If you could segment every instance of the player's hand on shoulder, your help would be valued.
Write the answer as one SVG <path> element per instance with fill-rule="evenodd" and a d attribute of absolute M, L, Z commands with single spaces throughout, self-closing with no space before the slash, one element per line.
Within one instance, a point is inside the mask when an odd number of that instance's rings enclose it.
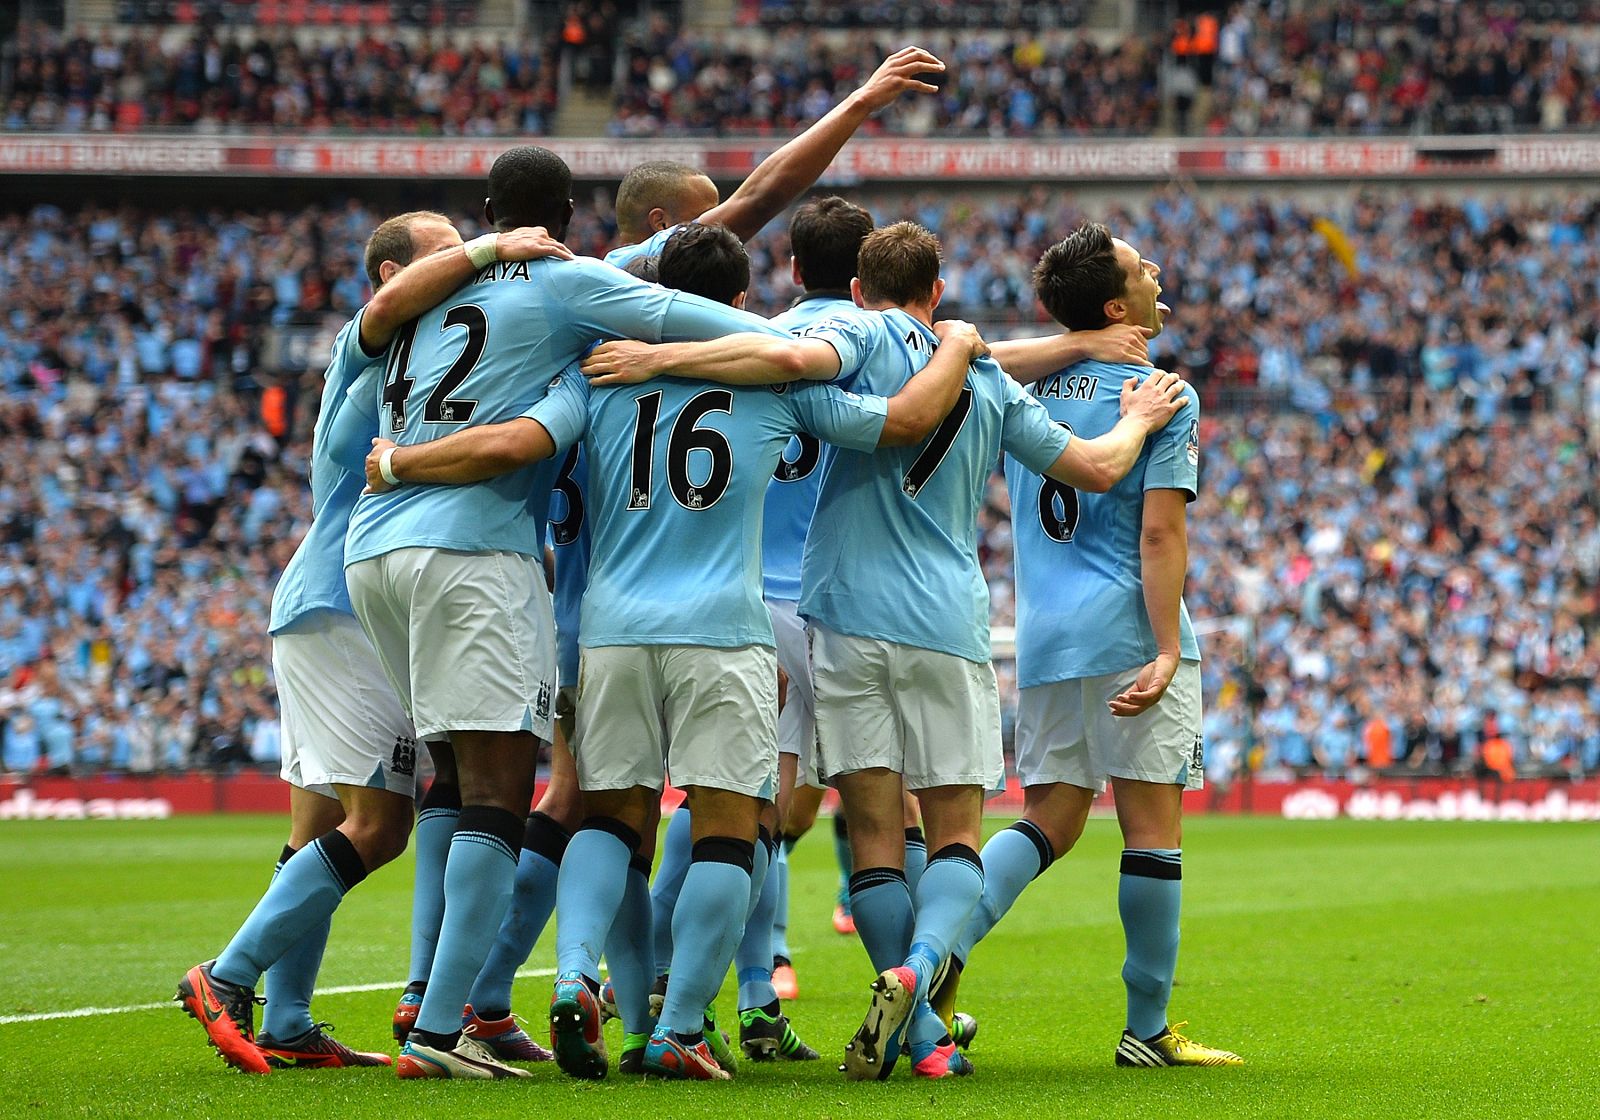
<path fill-rule="evenodd" d="M 581 360 L 580 370 L 596 387 L 642 383 L 655 377 L 659 371 L 653 360 L 655 349 L 651 344 L 630 340 L 606 341 Z"/>
<path fill-rule="evenodd" d="M 1149 328 L 1133 324 L 1119 323 L 1095 330 L 1076 332 L 1082 339 L 1086 347 L 1086 355 L 1089 359 L 1114 364 L 1152 365 L 1148 352 L 1148 340 L 1155 333 Z"/>
<path fill-rule="evenodd" d="M 1142 380 L 1133 376 L 1124 380 L 1121 396 L 1121 414 L 1143 422 L 1150 431 L 1159 430 L 1186 404 L 1188 385 L 1182 379 L 1167 371 L 1158 370 Z"/>
<path fill-rule="evenodd" d="M 946 65 L 933 54 L 920 47 L 905 47 L 889 56 L 861 89 L 861 94 L 870 110 L 874 112 L 891 104 L 904 93 L 909 91 L 936 93 L 939 87 L 922 80 L 919 76 L 930 73 L 944 73 Z"/>
<path fill-rule="evenodd" d="M 372 446 L 365 460 L 366 487 L 364 493 L 374 494 L 387 492 L 395 488 L 382 476 L 382 458 L 384 452 L 397 446 L 393 441 L 381 438 L 373 438 Z"/>
<path fill-rule="evenodd" d="M 941 344 L 952 344 L 968 346 L 972 360 L 988 355 L 991 350 L 975 326 L 971 323 L 955 319 L 950 319 L 935 323 L 933 329 Z"/>
<path fill-rule="evenodd" d="M 498 233 L 496 239 L 496 256 L 499 261 L 519 261 L 549 258 L 572 260 L 576 255 L 560 241 L 551 236 L 547 228 L 542 226 L 518 228 Z"/>
<path fill-rule="evenodd" d="M 1130 717 L 1138 715 L 1154 706 L 1162 697 L 1174 678 L 1179 662 L 1178 655 L 1164 653 L 1142 667 L 1134 684 L 1108 701 L 1108 708 L 1115 717 Z"/>

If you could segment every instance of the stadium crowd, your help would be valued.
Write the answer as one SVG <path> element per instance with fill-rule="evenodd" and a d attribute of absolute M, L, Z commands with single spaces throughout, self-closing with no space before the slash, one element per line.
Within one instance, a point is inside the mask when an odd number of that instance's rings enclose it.
<path fill-rule="evenodd" d="M 1464 5 L 1433 0 L 1405 5 L 1349 0 L 1313 3 L 1288 12 L 1264 0 L 1244 0 L 1197 20 L 1109 39 L 1022 16 L 1028 5 L 1000 5 L 984 28 L 953 30 L 954 7 L 783 3 L 745 10 L 748 26 L 733 32 L 679 26 L 658 11 L 628 19 L 632 5 L 573 4 L 542 33 L 522 42 L 480 39 L 465 47 L 444 36 L 409 42 L 384 29 L 343 29 L 307 39 L 276 28 L 249 30 L 197 26 L 192 35 L 51 33 L 38 25 L 22 29 L 0 71 L 0 126 L 7 130 L 130 131 L 141 129 L 397 131 L 452 135 L 541 135 L 551 127 L 564 56 L 570 81 L 601 92 L 615 79 L 616 108 L 609 129 L 616 136 L 785 134 L 824 114 L 905 37 L 907 21 L 920 13 L 921 42 L 951 64 L 940 96 L 896 104 L 870 126 L 880 133 L 1045 138 L 1070 135 L 1149 135 L 1162 130 L 1221 136 L 1582 130 L 1600 123 L 1600 39 L 1590 24 L 1555 22 L 1516 5 Z"/>
<path fill-rule="evenodd" d="M 1599 526 L 1593 492 L 1600 378 L 1596 289 L 1599 208 L 1592 199 L 1430 201 L 1414 196 L 1355 196 L 1341 212 L 1315 213 L 1290 199 L 1211 201 L 1175 189 L 1106 219 L 1162 267 L 1173 313 L 1152 357 L 1194 379 L 1206 404 L 1202 496 L 1193 518 L 1189 600 L 1195 618 L 1226 627 L 1206 640 L 1209 737 L 1215 778 L 1243 763 L 1270 774 L 1503 761 L 1532 770 L 1600 770 Z M 283 214 L 37 208 L 0 217 L 0 287 L 12 294 L 0 328 L 0 510 L 0 760 L 9 771 L 179 768 L 275 757 L 277 727 L 264 626 L 271 588 L 310 517 L 305 475 L 316 372 L 278 384 L 279 334 L 300 334 L 314 366 L 336 327 L 365 299 L 360 246 L 380 216 L 354 204 Z M 991 335 L 1041 330 L 1026 271 L 1045 246 L 1084 217 L 1064 195 L 1037 190 L 983 199 L 921 194 L 869 198 L 879 222 L 914 217 L 943 236 L 950 312 L 988 324 Z M 996 478 L 984 516 L 983 556 L 998 625 L 1013 621 L 1005 486 Z M 793 297 L 782 233 L 754 239 L 752 307 L 775 312 Z M 574 250 L 596 253 L 614 237 L 603 215 L 585 214 L 570 236 Z"/>

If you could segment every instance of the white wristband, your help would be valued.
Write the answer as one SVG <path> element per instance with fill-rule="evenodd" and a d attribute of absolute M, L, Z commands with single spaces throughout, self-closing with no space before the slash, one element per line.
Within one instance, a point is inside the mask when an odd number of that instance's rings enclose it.
<path fill-rule="evenodd" d="M 389 447 L 384 449 L 379 458 L 379 472 L 384 481 L 391 486 L 399 486 L 402 482 L 395 474 L 392 468 L 392 459 L 397 447 Z"/>
<path fill-rule="evenodd" d="M 497 234 L 491 233 L 473 239 L 465 243 L 464 247 L 468 259 L 474 268 L 480 270 L 497 260 Z"/>

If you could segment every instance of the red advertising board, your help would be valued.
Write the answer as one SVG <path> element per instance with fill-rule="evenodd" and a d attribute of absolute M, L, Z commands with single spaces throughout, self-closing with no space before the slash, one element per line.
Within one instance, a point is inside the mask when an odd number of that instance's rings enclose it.
<path fill-rule="evenodd" d="M 1566 782 L 1527 780 L 1505 783 L 1457 778 L 1421 778 L 1364 783 L 1312 780 L 1283 783 L 1238 783 L 1227 789 L 1198 791 L 1185 795 L 1185 812 L 1269 815 L 1297 819 L 1541 821 L 1600 820 L 1600 779 Z M 176 815 L 224 812 L 288 812 L 288 787 L 276 777 L 260 773 L 244 773 L 222 777 L 203 775 L 28 779 L 0 778 L 0 821 L 35 819 L 163 819 Z M 1013 779 L 1006 793 L 988 802 L 990 811 L 1003 814 L 1020 811 L 1021 792 Z M 664 807 L 676 806 L 682 795 L 669 789 L 663 799 Z"/>
<path fill-rule="evenodd" d="M 1002 140 L 859 139 L 846 146 L 823 179 L 829 183 L 949 181 L 988 182 L 1161 181 L 1179 176 L 1202 180 L 1385 179 L 1555 175 L 1586 176 L 1600 172 L 1600 138 L 1576 135 L 1447 138 L 1270 140 Z M 492 162 L 514 140 L 331 137 L 57 134 L 0 135 L 0 174 L 235 176 L 475 180 L 485 178 Z M 579 180 L 616 180 L 640 161 L 668 159 L 690 163 L 721 179 L 742 179 L 776 146 L 776 142 L 741 140 L 577 140 L 554 138 L 541 140 L 568 161 Z"/>

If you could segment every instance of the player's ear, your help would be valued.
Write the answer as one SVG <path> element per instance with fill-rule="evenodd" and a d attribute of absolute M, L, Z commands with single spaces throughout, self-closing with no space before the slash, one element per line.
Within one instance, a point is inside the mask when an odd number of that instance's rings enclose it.
<path fill-rule="evenodd" d="M 402 270 L 402 266 L 391 260 L 385 260 L 380 263 L 378 272 L 380 283 L 380 287 L 390 281 Z"/>
<path fill-rule="evenodd" d="M 792 254 L 790 259 L 792 279 L 794 284 L 799 287 L 804 288 L 804 280 L 795 257 Z"/>
<path fill-rule="evenodd" d="M 939 306 L 946 287 L 946 283 L 941 276 L 935 282 L 932 291 L 930 307 L 930 312 Z"/>
<path fill-rule="evenodd" d="M 742 310 L 745 308 L 748 292 L 742 291 L 733 298 L 731 305 L 733 308 Z"/>
<path fill-rule="evenodd" d="M 652 232 L 658 232 L 668 227 L 669 223 L 664 209 L 657 207 L 650 210 L 647 215 L 647 224 Z"/>
<path fill-rule="evenodd" d="M 492 200 L 486 197 L 484 201 L 483 212 L 485 221 L 491 228 L 496 226 L 496 222 L 493 209 Z"/>
<path fill-rule="evenodd" d="M 1125 322 L 1128 316 L 1128 309 L 1125 303 L 1120 299 L 1107 300 L 1103 306 L 1104 313 L 1108 326 Z"/>
<path fill-rule="evenodd" d="M 860 281 L 858 277 L 853 277 L 850 282 L 850 290 L 853 302 L 859 307 L 865 307 L 865 302 Z"/>

